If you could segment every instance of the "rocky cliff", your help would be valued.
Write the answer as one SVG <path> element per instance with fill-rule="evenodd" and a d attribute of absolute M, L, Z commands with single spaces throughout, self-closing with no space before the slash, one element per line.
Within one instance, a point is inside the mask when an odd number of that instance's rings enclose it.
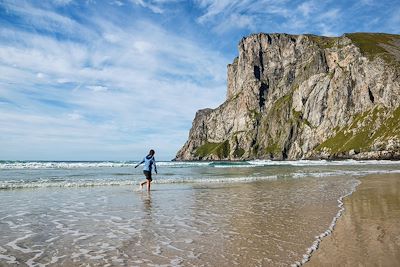
<path fill-rule="evenodd" d="M 311 35 L 261 34 L 248 35 L 239 42 L 239 56 L 228 66 L 227 91 L 227 100 L 216 109 L 204 109 L 197 112 L 187 141 L 176 156 L 176 160 L 225 160 L 258 159 L 301 159 L 322 158 L 391 159 L 400 157 L 400 35 L 369 33 L 358 33 L 346 34 L 340 37 L 326 37 Z"/>

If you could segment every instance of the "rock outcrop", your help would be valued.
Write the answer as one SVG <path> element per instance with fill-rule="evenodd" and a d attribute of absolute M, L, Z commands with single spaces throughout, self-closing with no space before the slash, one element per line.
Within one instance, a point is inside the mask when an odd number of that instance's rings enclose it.
<path fill-rule="evenodd" d="M 239 44 L 239 56 L 228 66 L 227 99 L 222 105 L 215 109 L 204 109 L 197 112 L 187 141 L 176 156 L 176 160 L 203 160 L 286 159 L 343 158 L 368 159 L 389 159 L 400 158 L 400 35 L 369 33 L 360 33 L 346 34 L 340 37 L 326 37 L 311 35 L 266 34 L 260 33 L 243 38 Z"/>

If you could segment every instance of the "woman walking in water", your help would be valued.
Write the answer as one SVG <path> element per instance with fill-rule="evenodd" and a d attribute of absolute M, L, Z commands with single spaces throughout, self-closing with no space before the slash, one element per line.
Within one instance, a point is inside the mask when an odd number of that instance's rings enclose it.
<path fill-rule="evenodd" d="M 146 180 L 146 181 L 140 183 L 140 189 L 142 189 L 144 184 L 147 183 L 147 190 L 149 193 L 150 189 L 150 184 L 152 180 L 152 168 L 154 164 L 154 170 L 157 175 L 157 169 L 155 160 L 154 156 L 155 152 L 152 148 L 149 152 L 149 154 L 139 163 L 134 167 L 137 168 L 140 164 L 144 163 L 143 173 L 144 173 Z"/>

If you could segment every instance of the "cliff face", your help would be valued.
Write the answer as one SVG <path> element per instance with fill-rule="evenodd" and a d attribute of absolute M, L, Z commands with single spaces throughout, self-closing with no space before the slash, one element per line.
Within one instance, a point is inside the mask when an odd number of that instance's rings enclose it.
<path fill-rule="evenodd" d="M 331 38 L 311 35 L 255 34 L 242 39 L 239 44 L 239 56 L 228 66 L 227 99 L 222 105 L 215 109 L 204 109 L 197 112 L 187 141 L 176 156 L 176 160 L 223 160 L 256 159 L 365 158 L 400 158 L 400 35 L 361 33 L 355 33 Z"/>

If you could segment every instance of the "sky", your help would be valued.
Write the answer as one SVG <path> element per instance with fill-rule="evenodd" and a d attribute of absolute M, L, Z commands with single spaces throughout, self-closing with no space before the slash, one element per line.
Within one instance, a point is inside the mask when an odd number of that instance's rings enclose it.
<path fill-rule="evenodd" d="M 317 0 L 300 1 L 278 0 L 191 0 L 43 0 L 39 1 L 11 0 L 0 0 L 0 160 L 136 160 L 144 157 L 150 148 L 156 149 L 157 160 L 171 160 L 187 139 L 197 109 L 218 107 L 226 98 L 226 66 L 238 55 L 237 46 L 240 39 L 247 35 L 258 32 L 299 34 L 308 33 L 329 36 L 339 36 L 347 32 L 373 32 L 400 33 L 400 0 L 325 1 Z"/>

